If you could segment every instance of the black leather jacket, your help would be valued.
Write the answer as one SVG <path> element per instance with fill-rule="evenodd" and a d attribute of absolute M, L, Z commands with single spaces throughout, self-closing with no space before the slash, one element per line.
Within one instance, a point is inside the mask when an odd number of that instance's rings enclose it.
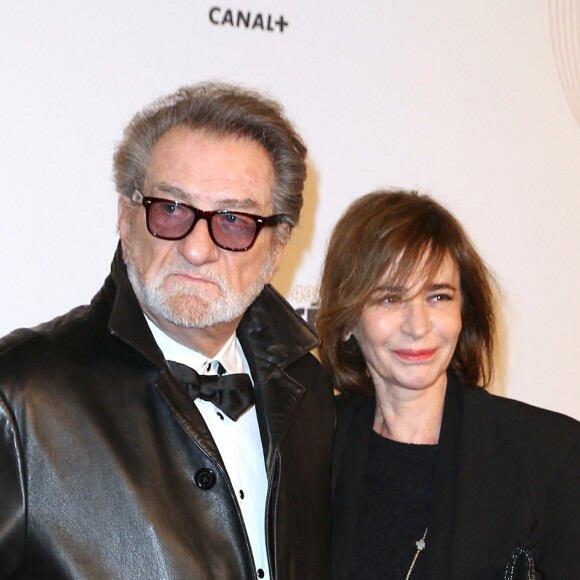
<path fill-rule="evenodd" d="M 92 302 L 33 330 L 18 330 L 0 341 L 0 578 L 53 579 L 198 579 L 234 580 L 257 578 L 244 524 L 220 455 L 195 405 L 171 373 L 147 326 L 118 251 L 110 275 Z M 267 286 L 240 323 L 238 333 L 256 384 L 258 418 L 264 446 L 268 483 L 266 518 L 267 549 L 274 579 L 330 579 L 330 462 L 335 413 L 332 391 L 328 378 L 309 351 L 317 345 L 317 337 L 272 288 Z"/>

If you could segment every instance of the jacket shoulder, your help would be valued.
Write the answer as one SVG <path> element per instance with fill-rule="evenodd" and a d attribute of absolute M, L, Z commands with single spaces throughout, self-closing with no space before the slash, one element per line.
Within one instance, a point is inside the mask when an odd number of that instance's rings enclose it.
<path fill-rule="evenodd" d="M 61 316 L 32 328 L 23 328 L 15 330 L 0 340 L 0 387 L 7 395 L 11 389 L 17 389 L 20 384 L 31 388 L 35 385 L 44 384 L 60 384 L 63 372 L 77 368 L 89 368 L 91 357 L 98 358 L 99 346 L 108 334 L 106 323 L 98 320 L 99 316 L 95 316 L 95 310 L 88 306 L 80 306 Z"/>
<path fill-rule="evenodd" d="M 573 418 L 561 413 L 541 408 L 527 403 L 493 394 L 481 388 L 474 388 L 464 387 L 464 400 L 469 404 L 482 407 L 489 407 L 497 412 L 500 417 L 507 423 L 516 426 L 533 424 L 535 428 L 543 427 L 566 431 L 572 434 L 580 434 L 580 422 Z"/>
<path fill-rule="evenodd" d="M 480 388 L 475 389 L 464 387 L 463 397 L 467 415 L 472 417 L 476 414 L 483 418 L 491 418 L 497 429 L 501 430 L 516 442 L 524 455 L 528 455 L 533 463 L 547 467 L 551 465 L 556 467 L 559 462 L 567 461 L 573 449 L 579 448 L 580 442 L 580 423 L 573 418 L 557 412 L 537 407 L 530 404 L 492 394 Z"/>
<path fill-rule="evenodd" d="M 19 328 L 0 339 L 0 360 L 5 360 L 12 357 L 27 357 L 51 347 L 55 348 L 59 342 L 65 342 L 73 329 L 87 320 L 88 306 L 80 306 L 65 314 L 31 328 Z"/>

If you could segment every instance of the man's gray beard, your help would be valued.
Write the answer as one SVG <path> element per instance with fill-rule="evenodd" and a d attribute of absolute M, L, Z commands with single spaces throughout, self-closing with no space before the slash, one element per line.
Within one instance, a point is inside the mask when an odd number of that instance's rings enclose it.
<path fill-rule="evenodd" d="M 128 247 L 126 260 L 127 272 L 135 293 L 151 312 L 180 327 L 202 329 L 218 324 L 230 322 L 242 316 L 261 292 L 274 267 L 275 252 L 273 247 L 268 252 L 266 258 L 255 282 L 248 289 L 235 293 L 221 275 L 209 270 L 193 267 L 186 263 L 181 267 L 172 265 L 159 272 L 151 283 L 147 283 L 144 276 L 135 266 L 131 251 Z M 169 292 L 162 287 L 166 277 L 174 273 L 202 274 L 204 278 L 209 279 L 217 284 L 221 291 L 220 297 L 216 299 L 207 299 L 205 289 L 185 282 L 174 284 Z"/>

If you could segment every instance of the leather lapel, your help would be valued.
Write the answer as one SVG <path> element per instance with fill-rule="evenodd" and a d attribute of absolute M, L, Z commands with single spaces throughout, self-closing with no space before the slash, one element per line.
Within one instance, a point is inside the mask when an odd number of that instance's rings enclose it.
<path fill-rule="evenodd" d="M 237 334 L 250 367 L 256 392 L 256 406 L 266 461 L 269 469 L 293 419 L 301 399 L 306 391 L 303 384 L 292 376 L 292 366 L 319 344 L 318 338 L 304 321 L 296 314 L 292 308 L 269 284 L 245 314 L 238 328 Z"/>
<path fill-rule="evenodd" d="M 254 387 L 256 391 L 256 402 L 265 454 L 266 463 L 268 471 L 272 464 L 293 419 L 301 399 L 305 392 L 305 387 L 294 380 L 283 369 L 267 360 L 259 358 L 247 357 L 254 380 Z"/>
<path fill-rule="evenodd" d="M 109 329 L 113 335 L 149 360 L 160 371 L 155 382 L 155 387 L 189 435 L 210 458 L 223 466 L 223 461 L 207 427 L 197 408 L 179 381 L 172 375 L 167 366 L 163 355 L 156 343 L 149 329 L 126 272 L 126 268 L 122 258 L 121 247 L 119 243 L 112 267 L 112 277 L 116 285 L 111 313 L 109 321 Z"/>
<path fill-rule="evenodd" d="M 208 457 L 225 468 L 222 458 L 201 414 L 194 403 L 189 396 L 181 383 L 174 377 L 166 366 L 165 366 L 158 375 L 155 386 L 160 395 L 165 401 L 182 426 L 187 432 L 192 439 L 202 450 Z"/>
<path fill-rule="evenodd" d="M 116 285 L 115 294 L 109 321 L 110 332 L 120 340 L 161 368 L 164 364 L 165 360 L 150 331 L 141 308 L 128 278 L 125 265 L 122 259 L 121 245 L 119 244 L 112 265 L 112 277 Z"/>

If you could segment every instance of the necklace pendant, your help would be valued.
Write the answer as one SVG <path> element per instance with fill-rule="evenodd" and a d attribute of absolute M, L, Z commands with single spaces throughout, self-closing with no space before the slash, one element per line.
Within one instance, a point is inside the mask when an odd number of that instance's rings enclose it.
<path fill-rule="evenodd" d="M 405 579 L 405 580 L 409 580 L 420 552 L 425 548 L 426 544 L 426 538 L 428 531 L 428 527 L 427 527 L 421 539 L 415 542 L 417 550 Z"/>

